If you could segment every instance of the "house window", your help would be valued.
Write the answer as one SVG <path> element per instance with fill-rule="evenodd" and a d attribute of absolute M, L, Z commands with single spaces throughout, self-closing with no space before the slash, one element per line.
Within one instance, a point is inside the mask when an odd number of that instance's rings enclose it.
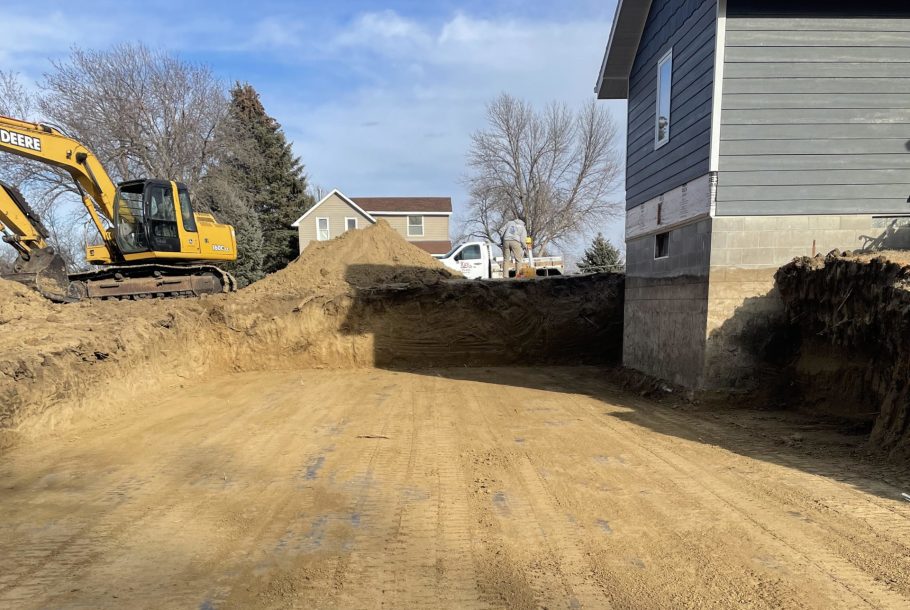
<path fill-rule="evenodd" d="M 357 217 L 345 217 L 345 229 L 348 230 L 357 229 Z"/>
<path fill-rule="evenodd" d="M 659 148 L 668 142 L 670 135 L 670 119 L 672 84 L 672 48 L 658 63 L 657 97 L 656 108 L 655 143 L 655 149 Z"/>
<path fill-rule="evenodd" d="M 410 237 L 420 237 L 424 236 L 424 216 L 408 216 L 408 228 L 407 235 Z"/>
<path fill-rule="evenodd" d="M 654 259 L 668 258 L 669 254 L 669 240 L 670 232 L 663 232 L 665 233 L 660 233 L 655 236 L 655 250 Z"/>
<path fill-rule="evenodd" d="M 317 217 L 317 241 L 326 241 L 330 239 L 329 219 L 324 217 Z"/>

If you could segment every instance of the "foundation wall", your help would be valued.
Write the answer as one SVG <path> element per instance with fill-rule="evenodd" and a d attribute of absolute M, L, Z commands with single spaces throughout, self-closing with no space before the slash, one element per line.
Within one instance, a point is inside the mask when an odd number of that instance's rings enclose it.
<path fill-rule="evenodd" d="M 711 237 L 711 218 L 703 218 L 669 229 L 668 257 L 655 258 L 655 233 L 642 236 L 627 241 L 627 269 L 624 310 L 623 361 L 625 366 L 689 387 L 698 385 L 703 370 Z"/>
<path fill-rule="evenodd" d="M 775 349 L 787 339 L 779 334 L 787 332 L 783 325 L 783 307 L 773 279 L 777 269 L 795 258 L 836 250 L 872 250 L 910 247 L 909 218 L 865 215 L 784 216 L 715 217 L 712 224 L 710 265 L 707 295 L 705 370 L 700 387 L 704 389 L 729 389 L 747 391 L 754 389 L 768 373 L 768 363 L 775 359 Z"/>
<path fill-rule="evenodd" d="M 832 250 L 865 250 L 910 248 L 910 217 L 860 215 L 805 215 L 797 216 L 725 216 L 695 219 L 627 240 L 627 276 L 624 308 L 623 365 L 693 389 L 752 391 L 775 373 L 775 365 L 787 343 L 782 303 L 775 287 L 774 275 L 781 266 L 798 257 L 825 254 Z M 669 256 L 655 259 L 656 233 L 668 231 Z"/>
<path fill-rule="evenodd" d="M 698 386 L 703 371 L 708 284 L 706 276 L 682 276 L 678 277 L 649 279 L 627 277 L 624 308 L 623 365 L 689 388 Z"/>

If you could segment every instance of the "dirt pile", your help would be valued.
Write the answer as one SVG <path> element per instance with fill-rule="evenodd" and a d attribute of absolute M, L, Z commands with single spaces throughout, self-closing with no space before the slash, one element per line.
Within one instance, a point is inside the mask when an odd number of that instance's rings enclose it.
<path fill-rule="evenodd" d="M 346 232 L 334 240 L 310 243 L 299 258 L 292 262 L 287 267 L 244 289 L 241 294 L 244 299 L 259 298 L 277 298 L 343 291 L 350 286 L 361 287 L 392 283 L 430 283 L 461 276 L 447 268 L 426 252 L 404 240 L 386 221 L 382 220 L 364 230 Z"/>
<path fill-rule="evenodd" d="M 46 315 L 50 310 L 50 303 L 36 292 L 18 283 L 0 279 L 0 329 L 4 325 L 24 318 L 35 317 L 43 313 Z"/>
<path fill-rule="evenodd" d="M 52 304 L 15 283 L 0 282 L 0 443 L 21 434 L 40 434 L 78 417 L 105 418 L 109 412 L 141 403 L 164 388 L 189 384 L 205 375 L 242 371 L 389 366 L 415 368 L 437 365 L 562 364 L 613 362 L 621 347 L 623 277 L 611 275 L 485 283 L 454 278 L 438 261 L 406 241 L 383 222 L 375 226 L 311 246 L 287 268 L 235 294 L 198 299 L 125 302 L 85 302 L 67 305 Z"/>
<path fill-rule="evenodd" d="M 891 262 L 886 256 L 831 256 L 798 259 L 779 269 L 776 278 L 788 316 L 801 331 L 802 345 L 796 373 L 812 399 L 826 401 L 844 416 L 858 418 L 865 415 L 874 420 L 870 443 L 889 451 L 892 457 L 910 458 L 910 312 L 910 267 L 901 262 Z"/>

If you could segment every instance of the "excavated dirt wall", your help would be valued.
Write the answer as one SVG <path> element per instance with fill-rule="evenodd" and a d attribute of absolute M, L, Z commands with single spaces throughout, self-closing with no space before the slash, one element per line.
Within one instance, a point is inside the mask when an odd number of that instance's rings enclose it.
<path fill-rule="evenodd" d="M 190 384 L 206 375 L 234 371 L 304 368 L 398 367 L 415 368 L 442 365 L 568 364 L 616 362 L 621 351 L 623 277 L 611 274 L 502 282 L 480 282 L 454 278 L 439 262 L 401 238 L 382 221 L 376 226 L 311 246 L 287 268 L 235 294 L 191 300 L 52 304 L 18 284 L 0 280 L 0 445 L 52 430 L 77 418 L 105 418 L 112 410 L 127 409 L 163 388 Z"/>
<path fill-rule="evenodd" d="M 874 258 L 831 255 L 797 259 L 779 270 L 776 278 L 787 313 L 801 336 L 800 354 L 795 367 L 795 375 L 806 401 L 821 405 L 830 413 L 847 418 L 874 421 L 870 441 L 873 446 L 884 448 L 895 458 L 910 458 L 910 266 L 888 260 L 886 255 Z"/>

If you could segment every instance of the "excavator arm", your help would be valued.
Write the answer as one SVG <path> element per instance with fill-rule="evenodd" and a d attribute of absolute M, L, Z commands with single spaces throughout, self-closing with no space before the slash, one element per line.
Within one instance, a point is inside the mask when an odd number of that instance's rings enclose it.
<path fill-rule="evenodd" d="M 58 129 L 39 123 L 28 122 L 0 115 L 0 151 L 9 153 L 60 168 L 70 174 L 79 189 L 82 201 L 93 222 L 106 244 L 113 246 L 113 238 L 101 217 L 113 222 L 116 187 L 99 161 L 92 152 L 78 141 L 65 135 Z"/>
<path fill-rule="evenodd" d="M 26 257 L 36 249 L 46 248 L 49 234 L 40 219 L 32 210 L 18 190 L 5 182 L 0 181 L 0 232 L 4 233 L 3 240 L 11 245 L 19 252 L 20 256 Z"/>
<path fill-rule="evenodd" d="M 19 255 L 12 272 L 3 277 L 28 285 L 53 301 L 66 301 L 73 300 L 65 262 L 47 242 L 49 234 L 38 215 L 34 213 L 19 191 L 7 183 L 0 181 L 0 230 L 3 240 L 16 249 Z"/>

